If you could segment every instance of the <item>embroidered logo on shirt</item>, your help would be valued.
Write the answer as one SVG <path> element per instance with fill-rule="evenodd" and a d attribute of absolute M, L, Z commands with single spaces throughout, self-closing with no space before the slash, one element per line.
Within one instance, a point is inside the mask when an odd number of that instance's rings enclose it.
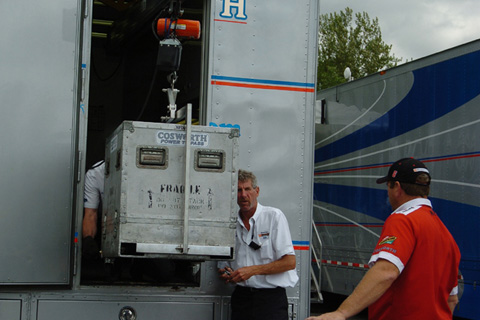
<path fill-rule="evenodd" d="M 398 237 L 392 236 L 387 236 L 377 245 L 389 244 L 393 244 L 394 242 L 397 238 Z"/>
<path fill-rule="evenodd" d="M 269 232 L 267 231 L 263 232 L 262 231 L 259 235 L 258 234 L 259 238 L 266 239 L 269 237 Z"/>

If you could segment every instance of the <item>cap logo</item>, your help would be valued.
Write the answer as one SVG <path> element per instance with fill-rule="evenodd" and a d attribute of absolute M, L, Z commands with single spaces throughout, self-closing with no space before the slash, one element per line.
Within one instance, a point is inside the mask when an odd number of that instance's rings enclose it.
<path fill-rule="evenodd" d="M 425 168 L 414 168 L 413 171 L 416 172 L 424 172 L 429 173 L 429 171 Z"/>
<path fill-rule="evenodd" d="M 392 178 L 395 178 L 397 175 L 398 171 L 396 169 L 392 174 Z"/>

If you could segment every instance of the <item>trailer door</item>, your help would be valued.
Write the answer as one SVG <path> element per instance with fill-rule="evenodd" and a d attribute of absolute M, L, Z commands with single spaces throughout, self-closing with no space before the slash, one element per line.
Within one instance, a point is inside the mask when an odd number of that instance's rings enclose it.
<path fill-rule="evenodd" d="M 72 205 L 74 180 L 75 146 L 75 112 L 78 108 L 77 89 L 78 52 L 77 41 L 79 34 L 78 20 L 81 15 L 78 0 L 61 0 L 39 1 L 26 0 L 22 1 L 0 1 L 0 101 L 0 264 L 0 285 L 64 285 L 69 283 L 71 266 Z"/>

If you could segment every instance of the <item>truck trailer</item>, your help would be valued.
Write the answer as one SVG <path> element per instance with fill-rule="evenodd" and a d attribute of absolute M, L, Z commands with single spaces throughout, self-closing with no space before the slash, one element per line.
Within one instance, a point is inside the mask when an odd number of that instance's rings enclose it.
<path fill-rule="evenodd" d="M 367 263 L 378 240 L 383 223 L 391 211 L 385 186 L 375 184 L 376 179 L 385 175 L 392 163 L 404 157 L 413 157 L 425 163 L 432 175 L 430 198 L 434 209 L 452 234 L 461 250 L 459 277 L 460 301 L 454 313 L 455 316 L 470 319 L 480 319 L 480 293 L 478 286 L 480 279 L 480 236 L 478 230 L 480 223 L 480 142 L 478 138 L 480 127 L 480 41 L 475 41 L 460 46 L 328 89 L 317 92 L 314 188 L 314 221 L 316 228 L 312 242 L 320 267 L 319 274 L 323 291 L 349 295 L 368 269 Z"/>
<path fill-rule="evenodd" d="M 0 230 L 0 319 L 32 320 L 129 319 L 229 319 L 232 287 L 219 280 L 217 262 L 235 259 L 234 234 L 237 210 L 235 193 L 238 168 L 256 172 L 262 192 L 258 201 L 281 209 L 287 216 L 296 253 L 298 284 L 287 290 L 290 319 L 303 319 L 309 315 L 312 216 L 315 101 L 319 0 L 282 1 L 260 0 L 137 0 L 126 1 L 95 0 L 0 1 L 0 102 L 2 113 L 0 120 L 0 196 L 2 204 Z M 99 260 L 87 261 L 82 254 L 82 229 L 85 174 L 98 161 L 105 161 L 105 191 L 99 230 L 102 252 Z"/>

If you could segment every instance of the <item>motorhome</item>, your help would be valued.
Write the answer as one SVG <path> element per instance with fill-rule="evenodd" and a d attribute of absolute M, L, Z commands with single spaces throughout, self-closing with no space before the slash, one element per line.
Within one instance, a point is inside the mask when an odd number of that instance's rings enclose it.
<path fill-rule="evenodd" d="M 321 290 L 348 295 L 358 283 L 368 269 L 368 260 L 378 240 L 383 223 L 391 211 L 385 186 L 376 184 L 375 180 L 385 174 L 392 163 L 404 157 L 414 157 L 424 162 L 432 173 L 432 181 L 430 197 L 434 208 L 456 240 L 462 254 L 459 272 L 460 302 L 453 315 L 469 319 L 478 319 L 480 314 L 478 285 L 480 278 L 480 254 L 478 226 L 480 222 L 479 174 L 480 162 L 480 143 L 477 135 L 480 129 L 480 40 L 460 46 L 328 89 L 317 92 L 317 105 L 315 154 L 314 221 L 316 228 L 312 242 L 321 267 Z"/>
<path fill-rule="evenodd" d="M 0 120 L 0 189 L 2 222 L 0 226 L 0 318 L 24 320 L 103 319 L 229 319 L 231 286 L 220 281 L 217 271 L 217 261 L 235 259 L 233 229 L 236 222 L 236 171 L 241 168 L 256 172 L 261 189 L 260 203 L 280 208 L 287 216 L 296 253 L 299 282 L 287 290 L 290 319 L 303 319 L 309 315 L 310 291 L 310 240 L 312 224 L 314 117 L 319 0 L 286 1 L 281 4 L 268 0 L 132 0 L 128 1 L 96 0 L 19 1 L 0 2 L 0 102 L 2 113 Z M 85 172 L 99 161 L 105 161 L 105 191 L 99 231 L 103 255 L 93 268 L 82 256 L 82 228 Z M 173 273 L 167 277 L 161 261 L 173 262 Z"/>

